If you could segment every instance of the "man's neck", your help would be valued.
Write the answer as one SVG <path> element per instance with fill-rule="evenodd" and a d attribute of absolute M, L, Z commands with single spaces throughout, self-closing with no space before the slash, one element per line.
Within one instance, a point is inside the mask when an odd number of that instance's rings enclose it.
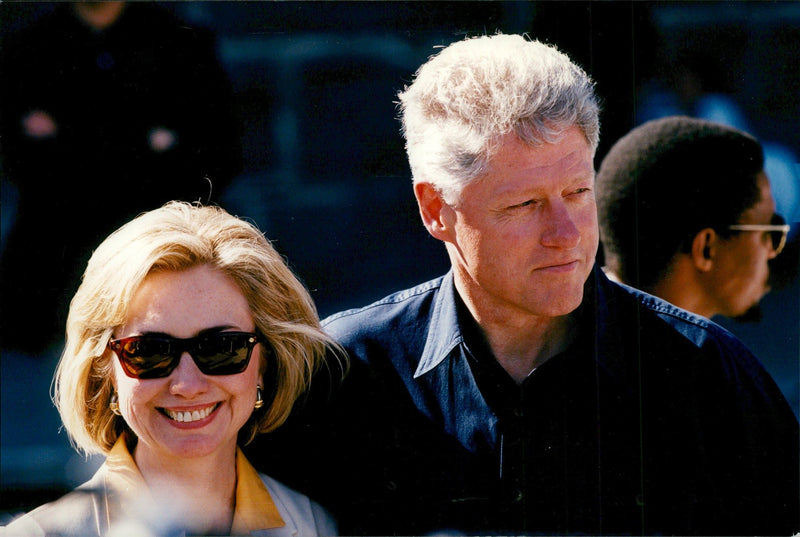
<path fill-rule="evenodd" d="M 469 313 L 476 322 L 495 359 L 512 378 L 520 385 L 533 370 L 543 364 L 549 359 L 565 351 L 573 341 L 577 330 L 577 323 L 574 314 L 556 317 L 546 317 L 538 316 L 512 308 L 490 308 L 480 304 L 459 291 L 456 284 L 457 290 Z"/>
<path fill-rule="evenodd" d="M 105 30 L 111 26 L 118 20 L 125 8 L 125 2 L 119 1 L 109 1 L 107 2 L 77 2 L 72 6 L 75 13 L 79 19 L 96 31 L 101 31 Z"/>
<path fill-rule="evenodd" d="M 717 313 L 712 302 L 708 299 L 707 294 L 698 274 L 689 257 L 684 255 L 678 255 L 662 279 L 650 288 L 645 289 L 645 291 L 661 298 L 679 307 L 699 315 L 709 318 Z"/>
<path fill-rule="evenodd" d="M 513 328 L 506 324 L 487 323 L 487 325 L 481 324 L 488 342 L 497 361 L 519 385 L 538 367 L 551 358 L 565 351 L 569 346 L 574 336 L 574 328 L 571 316 L 566 316 L 530 324 L 526 326 L 518 326 Z"/>

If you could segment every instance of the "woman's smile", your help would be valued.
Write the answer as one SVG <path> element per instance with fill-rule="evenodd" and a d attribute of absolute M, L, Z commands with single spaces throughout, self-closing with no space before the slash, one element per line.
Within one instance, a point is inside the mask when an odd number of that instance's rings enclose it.
<path fill-rule="evenodd" d="M 204 425 L 213 419 L 212 414 L 218 409 L 221 404 L 220 402 L 200 408 L 179 410 L 180 409 L 158 408 L 159 411 L 170 419 L 178 423 L 196 425 Z"/>

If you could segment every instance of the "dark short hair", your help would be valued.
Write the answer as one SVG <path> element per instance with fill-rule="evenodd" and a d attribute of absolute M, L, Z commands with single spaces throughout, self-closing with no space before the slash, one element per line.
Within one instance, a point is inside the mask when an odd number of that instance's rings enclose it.
<path fill-rule="evenodd" d="M 607 266 L 628 284 L 648 289 L 658 282 L 676 254 L 689 251 L 693 239 L 701 229 L 712 228 L 725 235 L 727 226 L 736 223 L 744 211 L 756 204 L 761 198 L 756 176 L 763 170 L 764 159 L 761 144 L 747 133 L 725 125 L 688 117 L 674 116 L 648 122 L 632 130 L 614 145 L 604 159 L 598 171 L 596 185 L 600 231 Z"/>

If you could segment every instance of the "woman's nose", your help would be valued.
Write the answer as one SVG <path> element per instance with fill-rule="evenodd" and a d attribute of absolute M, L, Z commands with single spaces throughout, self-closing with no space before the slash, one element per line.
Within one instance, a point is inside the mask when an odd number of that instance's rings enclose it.
<path fill-rule="evenodd" d="M 203 392 L 208 388 L 208 379 L 199 369 L 191 356 L 188 352 L 184 352 L 180 358 L 179 364 L 170 376 L 170 394 L 191 398 Z"/>

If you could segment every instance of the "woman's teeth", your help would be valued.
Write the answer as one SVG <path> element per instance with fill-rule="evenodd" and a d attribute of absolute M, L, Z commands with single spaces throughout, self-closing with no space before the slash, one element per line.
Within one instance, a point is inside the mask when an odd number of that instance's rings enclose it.
<path fill-rule="evenodd" d="M 175 411 L 168 409 L 164 409 L 164 413 L 170 418 L 179 422 L 192 422 L 202 420 L 212 413 L 216 406 L 217 405 L 213 405 L 202 410 L 186 411 Z"/>

